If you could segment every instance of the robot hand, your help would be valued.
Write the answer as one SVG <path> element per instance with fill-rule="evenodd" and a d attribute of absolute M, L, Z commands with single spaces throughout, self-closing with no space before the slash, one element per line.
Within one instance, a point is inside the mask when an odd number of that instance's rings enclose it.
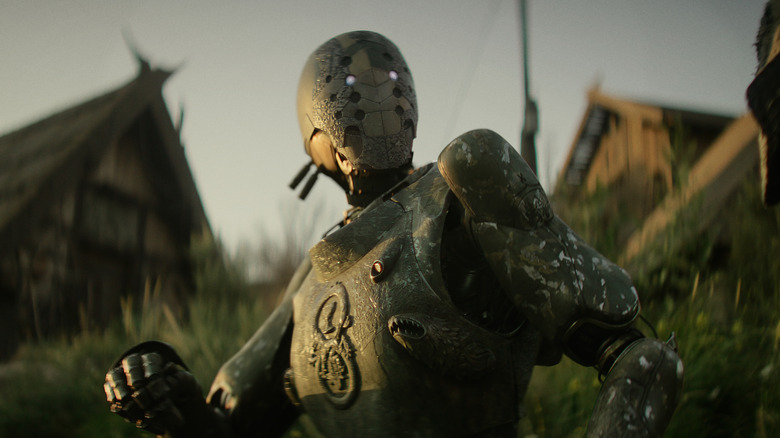
<path fill-rule="evenodd" d="M 623 345 L 620 339 L 604 351 L 608 363 L 613 353 L 617 355 L 609 369 L 606 379 L 597 398 L 588 428 L 587 437 L 659 437 L 663 435 L 679 402 L 682 391 L 684 376 L 684 366 L 678 354 L 675 335 L 673 333 L 671 338 L 665 343 L 657 339 L 641 337 Z"/>
<path fill-rule="evenodd" d="M 178 434 L 187 428 L 187 423 L 200 421 L 189 421 L 200 413 L 208 410 L 199 385 L 173 348 L 161 342 L 151 341 L 137 345 L 125 353 L 106 374 L 104 388 L 111 410 L 143 430 L 159 435 L 167 433 Z"/>

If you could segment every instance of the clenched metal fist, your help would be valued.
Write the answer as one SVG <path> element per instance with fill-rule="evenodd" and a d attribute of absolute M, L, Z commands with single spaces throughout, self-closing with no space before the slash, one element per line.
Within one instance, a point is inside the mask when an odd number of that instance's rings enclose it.
<path fill-rule="evenodd" d="M 166 344 L 155 340 L 137 345 L 123 354 L 121 358 L 106 374 L 104 388 L 111 410 L 142 429 L 158 435 L 180 431 L 185 427 L 189 414 L 206 408 L 200 386 L 173 348 Z"/>

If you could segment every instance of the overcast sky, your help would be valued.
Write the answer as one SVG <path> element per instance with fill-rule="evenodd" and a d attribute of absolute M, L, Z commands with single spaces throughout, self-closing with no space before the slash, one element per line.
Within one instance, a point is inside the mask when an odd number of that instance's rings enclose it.
<path fill-rule="evenodd" d="M 179 107 L 185 108 L 182 140 L 213 230 L 232 248 L 257 241 L 259 228 L 275 234 L 282 226 L 282 217 L 300 202 L 286 185 L 306 160 L 297 123 L 295 100 L 299 73 L 308 54 L 328 38 L 350 30 L 367 29 L 382 33 L 400 46 L 414 77 L 420 111 L 414 162 L 419 165 L 433 160 L 454 136 L 471 129 L 488 127 L 518 145 L 523 100 L 518 6 L 515 0 L 384 0 L 298 1 L 0 0 L 0 135 L 127 82 L 135 75 L 137 66 L 122 35 L 127 35 L 153 66 L 178 69 L 164 89 L 171 116 L 178 119 Z M 666 105 L 736 115 L 746 111 L 744 93 L 755 69 L 754 40 L 764 0 L 529 0 L 530 85 L 540 110 L 540 130 L 537 140 L 540 178 L 548 190 L 567 154 L 586 104 L 586 89 L 598 82 L 605 93 Z M 325 225 L 336 221 L 347 203 L 335 184 L 321 177 L 305 204 Z"/>

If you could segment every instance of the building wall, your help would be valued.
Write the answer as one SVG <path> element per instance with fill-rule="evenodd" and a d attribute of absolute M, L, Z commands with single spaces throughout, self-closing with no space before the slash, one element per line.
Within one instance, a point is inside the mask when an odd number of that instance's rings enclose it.
<path fill-rule="evenodd" d="M 599 187 L 612 187 L 618 184 L 627 185 L 640 192 L 626 200 L 635 203 L 634 207 L 647 214 L 672 187 L 672 171 L 669 160 L 671 152 L 668 129 L 655 117 L 649 120 L 646 116 L 647 109 L 639 111 L 626 107 L 622 113 L 610 112 L 606 130 L 601 139 L 585 181 L 586 192 L 592 193 Z"/>
<path fill-rule="evenodd" d="M 85 301 L 77 286 L 70 255 L 71 239 L 70 231 L 74 215 L 75 192 L 70 191 L 49 206 L 42 221 L 21 244 L 13 248 L 4 248 L 0 255 L 1 285 L 3 299 L 4 321 L 11 321 L 0 339 L 4 346 L 0 350 L 0 359 L 12 353 L 20 340 L 30 338 L 39 338 L 55 333 L 60 327 L 78 327 L 80 318 L 79 305 Z"/>
<path fill-rule="evenodd" d="M 77 251 L 86 264 L 80 270 L 91 282 L 100 281 L 105 294 L 111 296 L 141 293 L 148 284 L 160 283 L 158 299 L 178 308 L 192 289 L 189 267 L 189 241 L 178 238 L 181 234 L 170 221 L 170 216 L 163 213 L 164 198 L 153 182 L 164 178 L 153 178 L 152 173 L 161 168 L 146 162 L 158 156 L 147 152 L 156 147 L 159 140 L 153 135 L 156 131 L 145 125 L 143 117 L 106 150 L 94 170 L 88 174 L 83 185 L 82 200 L 89 199 L 90 190 L 99 193 L 100 203 L 94 206 L 81 205 L 84 210 L 80 227 L 84 243 Z M 99 221 L 90 221 L 87 216 L 101 211 Z M 180 211 L 176 216 L 189 214 Z M 111 272 L 107 276 L 100 272 Z M 119 301 L 112 298 L 111 303 Z"/>
<path fill-rule="evenodd" d="M 94 159 L 84 175 L 73 177 L 71 186 L 60 188 L 61 192 L 46 210 L 45 215 L 16 248 L 0 248 L 0 330 L 0 360 L 7 358 L 15 349 L 20 340 L 46 337 L 57 333 L 102 326 L 117 318 L 120 313 L 122 297 L 143 294 L 145 285 L 160 282 L 159 295 L 154 298 L 171 306 L 175 313 L 180 313 L 184 299 L 193 289 L 188 260 L 189 242 L 176 237 L 182 235 L 160 210 L 161 199 L 149 175 L 149 166 L 143 161 L 150 157 L 141 152 L 140 136 L 130 130 L 105 149 L 102 155 Z"/>

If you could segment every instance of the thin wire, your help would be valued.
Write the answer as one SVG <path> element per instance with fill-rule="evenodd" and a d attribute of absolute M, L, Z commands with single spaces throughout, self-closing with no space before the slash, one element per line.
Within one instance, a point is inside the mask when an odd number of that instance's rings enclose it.
<path fill-rule="evenodd" d="M 643 315 L 640 314 L 639 316 L 642 321 L 652 330 L 653 334 L 656 339 L 659 339 L 658 334 L 655 328 L 650 321 L 646 319 Z"/>
<path fill-rule="evenodd" d="M 463 84 L 456 90 L 458 92 L 453 110 L 443 133 L 442 147 L 454 138 L 454 126 L 459 116 L 465 101 L 465 97 L 468 93 L 474 80 L 476 70 L 480 63 L 481 58 L 489 39 L 489 34 L 488 30 L 493 28 L 499 14 L 498 13 L 503 1 L 497 1 L 492 3 L 493 7 L 492 13 L 487 15 L 480 32 L 479 31 L 480 39 L 474 47 L 473 55 L 468 59 L 469 63 L 467 73 L 464 77 Z"/>

